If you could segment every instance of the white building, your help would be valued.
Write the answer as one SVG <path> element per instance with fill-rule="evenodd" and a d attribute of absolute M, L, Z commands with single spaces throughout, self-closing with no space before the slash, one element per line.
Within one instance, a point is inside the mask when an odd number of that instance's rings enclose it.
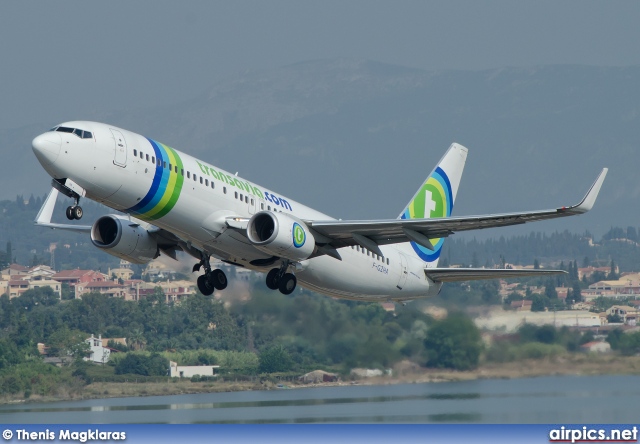
<path fill-rule="evenodd" d="M 96 363 L 103 364 L 108 362 L 110 355 L 110 349 L 103 346 L 102 337 L 95 338 L 92 333 L 91 337 L 85 340 L 90 346 L 90 353 L 89 357 L 83 358 L 86 361 L 90 361 Z"/>
<path fill-rule="evenodd" d="M 170 377 L 190 378 L 194 376 L 216 376 L 216 370 L 221 367 L 218 365 L 186 366 L 179 366 L 175 361 L 170 361 Z"/>

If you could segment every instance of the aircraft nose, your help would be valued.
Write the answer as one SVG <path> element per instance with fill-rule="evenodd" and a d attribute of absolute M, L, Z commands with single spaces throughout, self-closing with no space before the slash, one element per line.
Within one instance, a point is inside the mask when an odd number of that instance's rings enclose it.
<path fill-rule="evenodd" d="M 43 134 L 42 134 L 33 139 L 32 144 L 33 151 L 40 162 L 43 166 L 52 164 L 56 161 L 61 149 L 61 139 L 60 135 L 53 132 L 48 132 Z"/>

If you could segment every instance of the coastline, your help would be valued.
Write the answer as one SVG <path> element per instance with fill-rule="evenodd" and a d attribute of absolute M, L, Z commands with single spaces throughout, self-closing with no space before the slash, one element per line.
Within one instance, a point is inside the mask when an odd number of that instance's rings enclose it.
<path fill-rule="evenodd" d="M 473 370 L 467 371 L 458 371 L 443 369 L 429 369 L 425 368 L 392 376 L 386 376 L 322 383 L 285 382 L 281 387 L 270 381 L 226 381 L 192 382 L 188 380 L 173 381 L 169 378 L 167 383 L 151 382 L 110 383 L 98 382 L 90 384 L 75 392 L 62 392 L 54 396 L 46 396 L 32 395 L 29 399 L 2 397 L 0 401 L 2 405 L 35 402 L 77 401 L 81 400 L 125 397 L 156 396 L 262 390 L 293 389 L 315 387 L 335 387 L 357 385 L 380 385 L 455 382 L 485 379 L 513 379 L 563 375 L 582 376 L 605 375 L 640 375 L 640 356 L 625 357 L 613 355 L 581 355 L 575 354 L 546 359 L 517 361 L 504 363 L 486 363 Z"/>

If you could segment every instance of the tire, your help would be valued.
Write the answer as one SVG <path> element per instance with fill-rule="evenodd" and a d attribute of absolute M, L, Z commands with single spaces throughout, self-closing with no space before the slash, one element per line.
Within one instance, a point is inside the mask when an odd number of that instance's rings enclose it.
<path fill-rule="evenodd" d="M 219 269 L 214 269 L 210 274 L 208 279 L 210 283 L 215 289 L 219 290 L 223 290 L 227 287 L 228 283 L 227 277 L 223 271 Z"/>
<path fill-rule="evenodd" d="M 73 207 L 69 206 L 66 210 L 66 215 L 67 219 L 72 220 L 74 219 L 74 212 Z"/>
<path fill-rule="evenodd" d="M 269 289 L 274 290 L 275 290 L 279 289 L 278 274 L 279 270 L 277 269 L 273 269 L 268 272 L 268 273 L 266 277 L 266 285 Z"/>
<path fill-rule="evenodd" d="M 197 282 L 198 288 L 201 293 L 206 296 L 209 296 L 213 294 L 215 288 L 214 287 L 207 278 L 206 275 L 202 275 L 197 278 Z"/>
<path fill-rule="evenodd" d="M 280 280 L 279 285 L 279 289 L 282 294 L 288 295 L 292 293 L 295 289 L 297 284 L 297 279 L 294 275 L 290 273 L 286 273 Z"/>
<path fill-rule="evenodd" d="M 81 219 L 83 215 L 83 211 L 82 207 L 78 206 L 77 206 L 73 208 L 73 215 L 74 219 L 79 220 Z"/>

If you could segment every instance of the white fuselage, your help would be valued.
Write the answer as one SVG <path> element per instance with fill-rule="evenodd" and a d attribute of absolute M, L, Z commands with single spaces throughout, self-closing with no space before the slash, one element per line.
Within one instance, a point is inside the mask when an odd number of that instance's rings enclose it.
<path fill-rule="evenodd" d="M 156 169 L 154 149 L 149 139 L 126 130 L 95 122 L 78 121 L 61 124 L 91 132 L 92 137 L 83 139 L 72 133 L 51 132 L 43 134 L 51 139 L 51 148 L 35 153 L 46 171 L 55 179 L 69 178 L 84 189 L 87 197 L 114 209 L 148 221 L 158 227 L 173 233 L 186 242 L 219 258 L 263 273 L 280 264 L 263 267 L 251 265 L 251 261 L 272 257 L 255 248 L 240 231 L 227 227 L 226 218 L 232 216 L 247 218 L 262 210 L 288 213 L 302 220 L 328 220 L 332 218 L 299 203 L 231 174 L 177 150 L 170 150 L 182 163 L 177 174 L 184 174 L 182 188 L 172 195 L 168 193 L 156 208 L 171 208 L 158 219 L 148 218 L 132 209 L 148 196 L 153 185 Z M 437 294 L 441 285 L 428 280 L 424 274 L 425 263 L 412 254 L 406 244 L 380 246 L 384 258 L 356 246 L 338 249 L 342 261 L 325 255 L 302 261 L 291 266 L 301 286 L 335 297 L 364 300 L 408 300 Z M 167 201 L 172 198 L 176 201 L 167 207 Z M 177 169 L 175 164 L 162 167 Z M 57 151 L 58 136 L 61 145 Z"/>

